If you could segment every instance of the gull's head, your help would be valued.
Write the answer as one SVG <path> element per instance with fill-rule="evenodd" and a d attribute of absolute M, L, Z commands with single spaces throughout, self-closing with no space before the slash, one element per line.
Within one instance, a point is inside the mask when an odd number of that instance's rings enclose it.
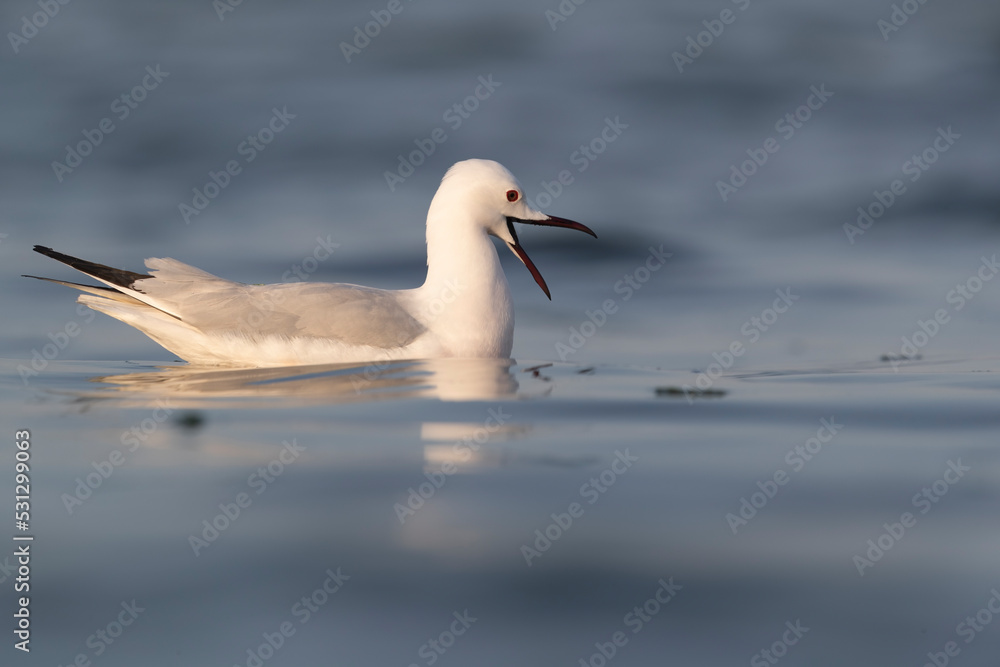
<path fill-rule="evenodd" d="M 545 294 L 551 299 L 549 290 L 543 278 L 520 244 L 514 225 L 518 223 L 567 228 L 582 231 L 596 238 L 596 234 L 586 226 L 573 221 L 548 215 L 534 209 L 528 204 L 522 187 L 515 177 L 502 165 L 492 160 L 470 159 L 455 164 L 446 172 L 432 205 L 441 207 L 446 211 L 450 210 L 457 224 L 471 224 L 480 226 L 483 232 L 502 240 L 525 265 Z"/>

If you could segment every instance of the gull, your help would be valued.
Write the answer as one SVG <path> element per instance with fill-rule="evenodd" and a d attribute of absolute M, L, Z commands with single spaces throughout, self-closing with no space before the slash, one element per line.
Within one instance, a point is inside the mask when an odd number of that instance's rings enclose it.
<path fill-rule="evenodd" d="M 266 367 L 455 357 L 476 358 L 509 358 L 513 345 L 514 311 L 508 283 L 490 236 L 500 239 L 522 261 L 550 301 L 551 295 L 545 281 L 519 242 L 514 223 L 566 228 L 597 235 L 584 224 L 538 212 L 526 202 L 522 186 L 506 168 L 495 161 L 474 159 L 456 163 L 446 173 L 430 205 L 426 220 L 427 272 L 424 284 L 416 289 L 386 290 L 357 285 L 305 282 L 253 285 L 229 281 L 170 258 L 145 259 L 149 273 L 136 273 L 72 257 L 38 245 L 33 250 L 72 267 L 104 284 L 99 287 L 27 275 L 81 290 L 77 301 L 130 325 L 190 364 L 244 367 Z"/>

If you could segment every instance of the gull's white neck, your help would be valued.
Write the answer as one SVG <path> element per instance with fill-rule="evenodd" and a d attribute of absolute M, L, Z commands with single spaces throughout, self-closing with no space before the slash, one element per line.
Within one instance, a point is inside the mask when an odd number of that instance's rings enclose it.
<path fill-rule="evenodd" d="M 471 219 L 456 219 L 456 215 L 474 215 L 470 213 L 457 213 L 454 206 L 444 206 L 435 198 L 428 213 L 427 228 L 428 271 L 425 283 L 417 290 L 422 319 L 450 356 L 475 357 L 509 357 L 513 338 L 514 314 L 508 284 L 493 243 L 482 226 Z"/>

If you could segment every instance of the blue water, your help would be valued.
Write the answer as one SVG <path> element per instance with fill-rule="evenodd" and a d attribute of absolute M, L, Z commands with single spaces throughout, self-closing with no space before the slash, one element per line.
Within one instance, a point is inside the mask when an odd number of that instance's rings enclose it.
<path fill-rule="evenodd" d="M 924 3 L 903 21 L 890 2 L 586 2 L 559 21 L 559 3 L 402 2 L 363 48 L 343 49 L 390 3 L 242 3 L 221 14 L 213 2 L 72 2 L 21 35 L 40 5 L 20 0 L 1 5 L 0 248 L 4 302 L 0 409 L 6 429 L 32 431 L 32 654 L 4 646 L 4 664 L 69 665 L 81 654 L 95 665 L 252 665 L 263 642 L 266 665 L 748 664 L 835 665 L 997 665 L 998 538 L 998 279 L 1000 8 L 985 2 Z M 423 222 L 428 202 L 448 165 L 469 157 L 495 158 L 513 170 L 539 208 L 589 225 L 601 238 L 526 228 L 520 238 L 553 290 L 549 303 L 517 260 L 500 248 L 516 304 L 515 362 L 403 362 L 382 366 L 204 372 L 188 369 L 137 331 L 76 305 L 66 289 L 18 277 L 25 273 L 75 280 L 74 272 L 30 251 L 33 243 L 134 271 L 146 257 L 170 256 L 231 279 L 259 283 L 303 278 L 401 288 L 419 285 L 424 274 Z M 242 494 L 249 502 L 206 547 L 191 542 Z M 14 450 L 5 447 L 0 498 L 13 505 Z M 4 600 L 14 598 L 9 565 L 0 556 Z M 129 620 L 110 644 L 94 634 Z"/>

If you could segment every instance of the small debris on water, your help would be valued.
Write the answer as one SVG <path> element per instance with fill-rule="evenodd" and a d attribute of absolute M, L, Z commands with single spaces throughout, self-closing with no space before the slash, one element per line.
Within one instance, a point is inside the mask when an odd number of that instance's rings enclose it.
<path fill-rule="evenodd" d="M 699 398 L 719 398 L 724 396 L 729 392 L 721 389 L 709 389 L 687 388 L 672 386 L 658 387 L 654 390 L 657 396 L 672 397 Z"/>

